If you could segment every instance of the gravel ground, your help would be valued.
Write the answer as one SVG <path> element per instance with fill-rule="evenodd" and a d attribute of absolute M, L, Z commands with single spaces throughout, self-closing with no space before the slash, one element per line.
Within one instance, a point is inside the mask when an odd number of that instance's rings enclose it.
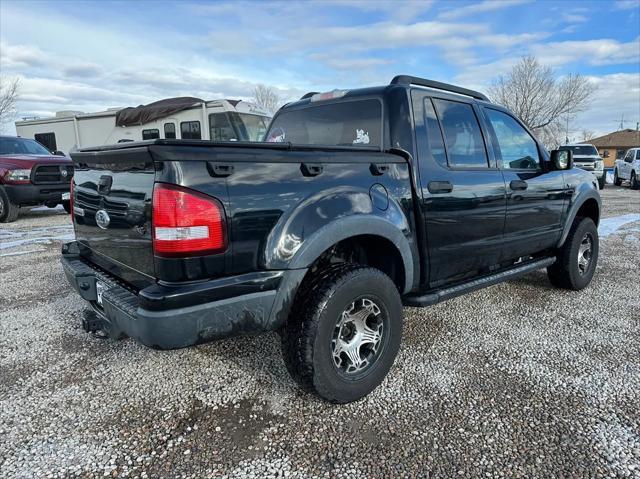
<path fill-rule="evenodd" d="M 23 215 L 17 222 L 0 228 L 0 477 L 474 477 L 640 477 L 640 198 L 640 192 L 609 186 L 603 191 L 604 220 L 598 271 L 590 288 L 578 293 L 553 290 L 543 271 L 426 309 L 407 308 L 403 346 L 389 377 L 372 395 L 352 405 L 332 406 L 296 389 L 281 361 L 277 334 L 230 339 L 179 351 L 158 352 L 129 341 L 102 340 L 82 332 L 79 325 L 86 306 L 67 285 L 58 261 L 59 243 L 71 234 L 68 217 L 61 212 L 39 211 Z"/>

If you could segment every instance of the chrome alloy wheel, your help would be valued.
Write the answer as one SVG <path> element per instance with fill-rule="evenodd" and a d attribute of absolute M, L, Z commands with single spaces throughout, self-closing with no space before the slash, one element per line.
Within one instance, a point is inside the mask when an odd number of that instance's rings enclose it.
<path fill-rule="evenodd" d="M 338 371 L 345 375 L 351 376 L 362 372 L 373 364 L 380 355 L 384 330 L 384 317 L 378 305 L 370 299 L 362 298 L 351 303 L 342 313 L 335 327 L 331 344 L 333 360 Z"/>
<path fill-rule="evenodd" d="M 590 233 L 586 233 L 583 237 L 580 245 L 578 251 L 578 269 L 580 275 L 584 275 L 588 270 L 591 262 L 593 251 L 593 239 Z"/>

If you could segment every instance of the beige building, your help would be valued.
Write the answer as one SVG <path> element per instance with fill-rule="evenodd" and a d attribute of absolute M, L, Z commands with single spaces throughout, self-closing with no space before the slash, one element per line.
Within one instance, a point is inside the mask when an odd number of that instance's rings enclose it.
<path fill-rule="evenodd" d="M 628 149 L 635 147 L 640 147 L 640 130 L 624 129 L 591 140 L 584 143 L 589 143 L 594 145 L 603 159 L 606 167 L 613 167 L 615 160 L 622 158 Z"/>

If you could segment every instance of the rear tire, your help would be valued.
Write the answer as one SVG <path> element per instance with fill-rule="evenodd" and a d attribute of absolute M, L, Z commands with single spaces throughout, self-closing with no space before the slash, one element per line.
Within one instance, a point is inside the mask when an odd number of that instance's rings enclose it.
<path fill-rule="evenodd" d="M 615 169 L 614 172 L 614 179 L 613 181 L 615 186 L 621 186 L 622 182 L 623 181 L 619 178 L 617 169 Z"/>
<path fill-rule="evenodd" d="M 0 223 L 7 223 L 12 222 L 16 220 L 19 214 L 19 205 L 12 203 L 3 188 L 0 188 Z"/>
<path fill-rule="evenodd" d="M 579 291 L 589 285 L 596 268 L 599 249 L 599 240 L 596 226 L 591 218 L 579 218 L 575 219 L 571 230 L 564 244 L 559 251 L 556 262 L 547 268 L 547 273 L 550 281 L 555 287 Z"/>
<path fill-rule="evenodd" d="M 598 181 L 599 189 L 601 190 L 605 188 L 605 186 L 606 180 L 604 176 L 598 179 Z"/>
<path fill-rule="evenodd" d="M 367 395 L 381 383 L 391 367 L 399 349 L 402 333 L 402 306 L 398 289 L 389 277 L 377 269 L 351 264 L 333 266 L 319 271 L 305 281 L 297 295 L 289 319 L 282 332 L 282 352 L 289 373 L 300 386 L 331 402 L 344 403 L 355 401 Z"/>
<path fill-rule="evenodd" d="M 64 201 L 63 200 L 62 205 L 66 213 L 69 214 L 71 213 L 71 206 L 70 201 Z"/>
<path fill-rule="evenodd" d="M 634 190 L 636 190 L 640 187 L 640 183 L 637 178 L 635 171 L 631 173 L 630 182 L 630 188 Z"/>

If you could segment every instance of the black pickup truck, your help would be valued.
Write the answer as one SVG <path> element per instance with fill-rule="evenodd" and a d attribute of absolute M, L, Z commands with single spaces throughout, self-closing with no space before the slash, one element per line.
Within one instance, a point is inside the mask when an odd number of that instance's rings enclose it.
<path fill-rule="evenodd" d="M 429 305 L 545 267 L 552 285 L 577 290 L 589 285 L 597 263 L 600 199 L 596 182 L 590 173 L 572 167 L 571 151 L 547 151 L 516 117 L 478 92 L 415 77 L 397 76 L 388 86 L 310 94 L 278 110 L 262 143 L 159 140 L 102 147 L 71 153 L 75 166 L 72 196 L 76 241 L 63 245 L 62 263 L 69 282 L 98 314 L 84 323 L 87 330 L 101 329 L 114 338 L 130 336 L 148 346 L 160 349 L 179 348 L 241 333 L 279 330 L 287 369 L 302 386 L 333 402 L 352 402 L 373 390 L 387 374 L 399 348 L 403 328 L 402 307 Z"/>

